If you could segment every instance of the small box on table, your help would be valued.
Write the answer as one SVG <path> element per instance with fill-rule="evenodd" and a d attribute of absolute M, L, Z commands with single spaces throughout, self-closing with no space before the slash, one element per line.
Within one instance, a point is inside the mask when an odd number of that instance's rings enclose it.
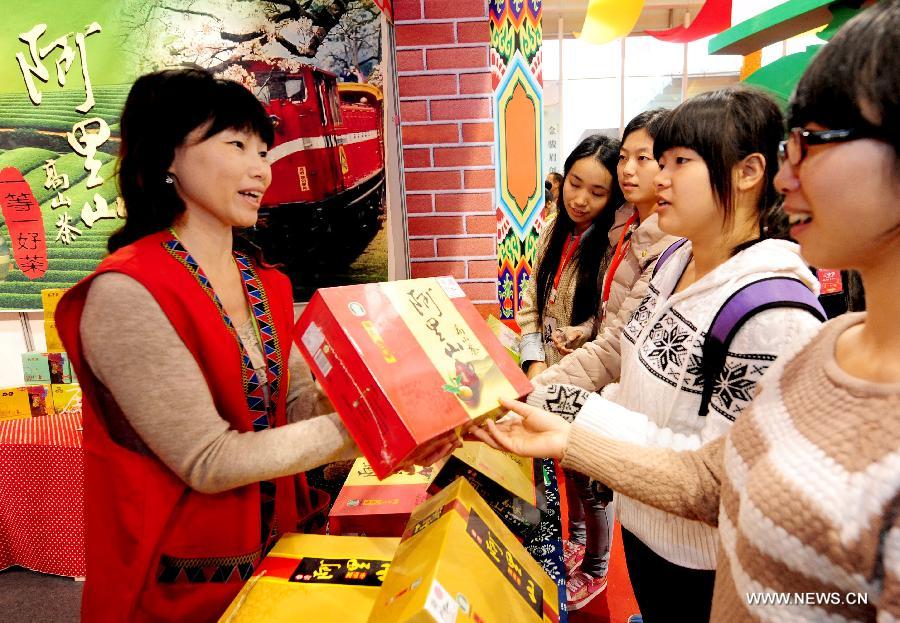
<path fill-rule="evenodd" d="M 413 513 L 369 618 L 368 623 L 458 622 L 497 623 L 511 621 L 518 623 L 555 623 L 559 621 L 558 587 L 486 504 L 467 481 L 459 479 L 450 486 L 428 500 Z"/>
<path fill-rule="evenodd" d="M 442 277 L 318 289 L 295 326 L 295 341 L 365 457 L 380 478 L 389 475 L 420 446 L 441 435 L 474 421 L 501 415 L 498 398 L 518 398 L 529 393 L 533 387 L 452 277 Z"/>
<path fill-rule="evenodd" d="M 55 288 L 51 289 L 42 289 L 41 291 L 42 307 L 45 319 L 55 319 L 55 312 L 59 302 L 66 291 L 66 289 L 60 288 Z"/>
<path fill-rule="evenodd" d="M 56 413 L 60 414 L 72 411 L 80 411 L 82 407 L 82 393 L 80 385 L 76 384 L 56 384 L 51 386 L 53 407 Z"/>
<path fill-rule="evenodd" d="M 55 320 L 44 318 L 44 329 L 47 351 L 52 352 L 62 352 L 65 350 L 57 329 Z"/>
<path fill-rule="evenodd" d="M 51 415 L 55 413 L 52 400 L 51 385 L 31 385 L 20 387 L 12 387 L 0 389 L 0 421 Z"/>
<path fill-rule="evenodd" d="M 316 535 L 312 534 L 287 534 L 280 539 L 222 616 L 219 623 L 266 623 L 337 620 L 348 623 L 363 623 L 368 617 L 400 539 Z"/>
<path fill-rule="evenodd" d="M 49 353 L 33 352 L 27 352 L 22 354 L 22 365 L 25 385 L 32 385 L 49 384 L 51 381 L 50 370 Z"/>
<path fill-rule="evenodd" d="M 434 476 L 436 468 L 415 466 L 380 480 L 365 458 L 360 457 L 355 461 L 345 482 L 336 499 L 329 515 L 329 529 L 331 534 L 388 537 L 401 537 L 412 511 L 428 497 L 427 489 Z"/>

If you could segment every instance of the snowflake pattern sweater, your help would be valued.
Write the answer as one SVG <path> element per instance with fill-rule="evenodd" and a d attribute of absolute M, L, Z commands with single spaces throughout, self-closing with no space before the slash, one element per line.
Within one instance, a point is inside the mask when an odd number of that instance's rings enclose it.
<path fill-rule="evenodd" d="M 649 292 L 624 329 L 622 340 L 622 371 L 619 383 L 608 385 L 602 397 L 592 394 L 575 420 L 606 436 L 646 446 L 693 450 L 725 434 L 754 397 L 758 380 L 793 339 L 809 336 L 820 328 L 820 322 L 807 311 L 791 308 L 776 308 L 757 313 L 737 332 L 730 346 L 722 376 L 718 382 L 706 417 L 698 416 L 703 384 L 701 365 L 703 340 L 714 316 L 732 293 L 748 283 L 765 277 L 782 276 L 797 278 L 818 294 L 818 282 L 800 258 L 796 244 L 779 240 L 765 240 L 745 249 L 681 292 L 671 294 L 691 257 L 690 242 L 674 253 L 650 284 Z M 693 569 L 715 569 L 716 560 L 716 530 L 705 523 L 672 515 L 624 495 L 616 494 L 616 511 L 621 524 L 659 555 L 677 565 Z M 563 403 L 572 402 L 573 411 L 578 408 L 580 389 L 561 385 L 548 387 L 548 398 L 542 407 L 558 413 L 565 411 Z"/>

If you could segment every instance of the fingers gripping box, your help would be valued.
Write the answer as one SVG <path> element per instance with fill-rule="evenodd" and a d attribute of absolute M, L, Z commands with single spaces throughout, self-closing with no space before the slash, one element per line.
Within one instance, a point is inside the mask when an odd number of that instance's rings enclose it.
<path fill-rule="evenodd" d="M 501 415 L 498 398 L 519 398 L 532 390 L 531 385 L 452 277 L 388 282 L 320 289 L 316 292 L 295 326 L 295 341 L 362 452 L 379 478 L 389 476 L 418 446 L 470 422 Z"/>
<path fill-rule="evenodd" d="M 514 621 L 518 623 L 555 623 L 559 621 L 558 587 L 493 512 L 467 481 L 460 479 L 424 503 L 413 513 L 367 623 L 497 623 Z"/>
<path fill-rule="evenodd" d="M 220 623 L 267 623 L 338 620 L 348 623 L 362 623 L 366 621 L 400 539 L 330 536 L 307 534 L 287 534 L 281 538 L 240 592 L 220 619 Z"/>

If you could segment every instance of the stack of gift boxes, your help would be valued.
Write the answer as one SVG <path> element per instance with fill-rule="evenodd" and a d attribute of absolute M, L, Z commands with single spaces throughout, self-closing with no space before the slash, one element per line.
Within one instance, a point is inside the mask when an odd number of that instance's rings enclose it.
<path fill-rule="evenodd" d="M 295 327 L 295 341 L 365 457 L 355 461 L 329 516 L 329 536 L 286 534 L 258 568 L 220 620 L 230 621 L 334 620 L 360 622 L 559 622 L 560 616 L 558 586 L 520 543 L 538 527 L 546 509 L 543 474 L 533 461 L 498 451 L 478 442 L 468 442 L 434 466 L 410 466 L 410 455 L 434 438 L 502 413 L 497 398 L 520 398 L 532 388 L 513 359 L 514 353 L 485 322 L 450 277 L 323 289 L 316 293 Z"/>
<path fill-rule="evenodd" d="M 22 354 L 23 386 L 0 389 L 0 421 L 52 415 L 73 411 L 81 411 L 81 390 L 56 330 L 55 315 L 56 306 L 65 290 L 59 289 L 42 290 L 42 300 L 44 315 L 44 330 L 46 338 L 47 352 L 30 352 Z"/>

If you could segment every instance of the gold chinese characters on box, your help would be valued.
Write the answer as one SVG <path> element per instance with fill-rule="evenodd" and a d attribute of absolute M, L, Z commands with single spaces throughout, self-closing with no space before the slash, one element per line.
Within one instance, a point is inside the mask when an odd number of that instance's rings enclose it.
<path fill-rule="evenodd" d="M 287 534 L 281 538 L 248 581 L 221 618 L 219 623 L 277 623 L 284 622 L 337 620 L 348 623 L 362 623 L 367 619 L 400 539 L 316 535 L 312 534 Z"/>
<path fill-rule="evenodd" d="M 499 623 L 503 622 L 530 623 L 555 623 L 559 621 L 559 607 L 557 586 L 466 480 L 459 479 L 421 505 L 413 514 L 369 618 L 369 623 L 406 623 L 432 621 L 439 623 Z"/>

